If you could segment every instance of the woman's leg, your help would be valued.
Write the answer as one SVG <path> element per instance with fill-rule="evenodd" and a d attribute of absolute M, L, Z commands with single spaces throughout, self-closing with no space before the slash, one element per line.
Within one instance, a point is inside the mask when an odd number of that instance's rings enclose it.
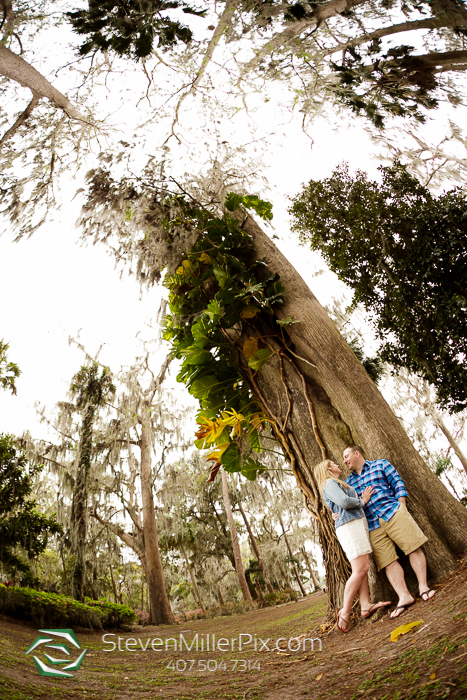
<path fill-rule="evenodd" d="M 368 605 L 369 607 L 368 584 L 367 576 L 369 568 L 369 554 L 365 554 L 351 560 L 352 573 L 345 585 L 343 606 L 339 613 L 342 619 L 344 619 L 346 624 L 349 622 L 352 607 L 355 597 L 360 590 L 364 581 L 366 581 Z"/>

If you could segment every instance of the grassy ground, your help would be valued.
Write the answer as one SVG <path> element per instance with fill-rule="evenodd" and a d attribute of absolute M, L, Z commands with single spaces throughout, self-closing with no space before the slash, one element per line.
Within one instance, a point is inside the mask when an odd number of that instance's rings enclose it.
<path fill-rule="evenodd" d="M 89 652 L 73 678 L 47 678 L 38 674 L 31 655 L 24 654 L 37 635 L 37 630 L 7 618 L 0 618 L 0 698 L 4 700 L 63 699 L 111 700 L 194 699 L 289 700 L 301 698 L 356 700 L 362 698 L 385 700 L 430 700 L 434 698 L 467 699 L 467 568 L 461 567 L 457 573 L 438 586 L 436 599 L 427 604 L 420 600 L 396 621 L 389 619 L 386 612 L 380 620 L 364 621 L 354 619 L 350 633 L 345 635 L 326 623 L 327 600 L 324 593 L 314 594 L 295 603 L 220 619 L 192 621 L 175 626 L 135 628 L 103 638 L 103 633 L 75 630 L 80 643 Z M 422 622 L 395 642 L 391 641 L 391 633 L 396 627 L 413 621 Z M 195 642 L 191 651 L 175 649 L 171 639 L 179 643 L 181 633 L 188 644 Z M 220 649 L 212 650 L 213 636 L 229 640 Z M 238 650 L 240 633 L 252 637 L 242 637 L 243 649 Z M 44 661 L 43 648 L 39 648 L 36 655 Z"/>

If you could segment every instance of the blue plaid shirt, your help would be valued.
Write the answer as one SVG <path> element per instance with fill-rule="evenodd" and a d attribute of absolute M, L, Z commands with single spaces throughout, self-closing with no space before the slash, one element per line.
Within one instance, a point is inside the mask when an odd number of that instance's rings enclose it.
<path fill-rule="evenodd" d="M 372 461 L 365 461 L 360 475 L 354 472 L 346 479 L 347 483 L 355 489 L 360 497 L 367 486 L 373 486 L 375 490 L 370 500 L 364 507 L 370 531 L 380 528 L 379 517 L 387 522 L 393 517 L 399 506 L 398 498 L 408 495 L 403 480 L 395 468 L 386 459 Z"/>

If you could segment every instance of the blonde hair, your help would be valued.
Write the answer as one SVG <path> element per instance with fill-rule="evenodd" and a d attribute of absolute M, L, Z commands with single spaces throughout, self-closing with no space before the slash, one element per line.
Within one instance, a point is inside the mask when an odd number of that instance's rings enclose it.
<path fill-rule="evenodd" d="M 350 487 L 344 481 L 333 476 L 328 470 L 332 460 L 326 459 L 320 463 L 315 467 L 313 471 L 320 493 L 322 493 L 324 489 L 325 483 L 327 479 L 332 479 L 339 483 L 339 484 L 347 489 Z"/>

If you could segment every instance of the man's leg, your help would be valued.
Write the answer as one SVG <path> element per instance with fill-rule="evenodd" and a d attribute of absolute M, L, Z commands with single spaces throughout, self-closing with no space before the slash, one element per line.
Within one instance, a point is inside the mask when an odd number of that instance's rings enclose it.
<path fill-rule="evenodd" d="M 398 595 L 399 597 L 398 606 L 409 605 L 413 603 L 414 599 L 407 587 L 403 569 L 397 560 L 385 567 L 386 574 L 390 583 Z"/>
<path fill-rule="evenodd" d="M 426 592 L 427 594 L 426 599 L 428 600 L 436 594 L 435 591 L 429 589 L 427 582 L 427 568 L 425 555 L 420 547 L 409 554 L 409 560 L 418 580 L 419 590 L 420 594 Z"/>

